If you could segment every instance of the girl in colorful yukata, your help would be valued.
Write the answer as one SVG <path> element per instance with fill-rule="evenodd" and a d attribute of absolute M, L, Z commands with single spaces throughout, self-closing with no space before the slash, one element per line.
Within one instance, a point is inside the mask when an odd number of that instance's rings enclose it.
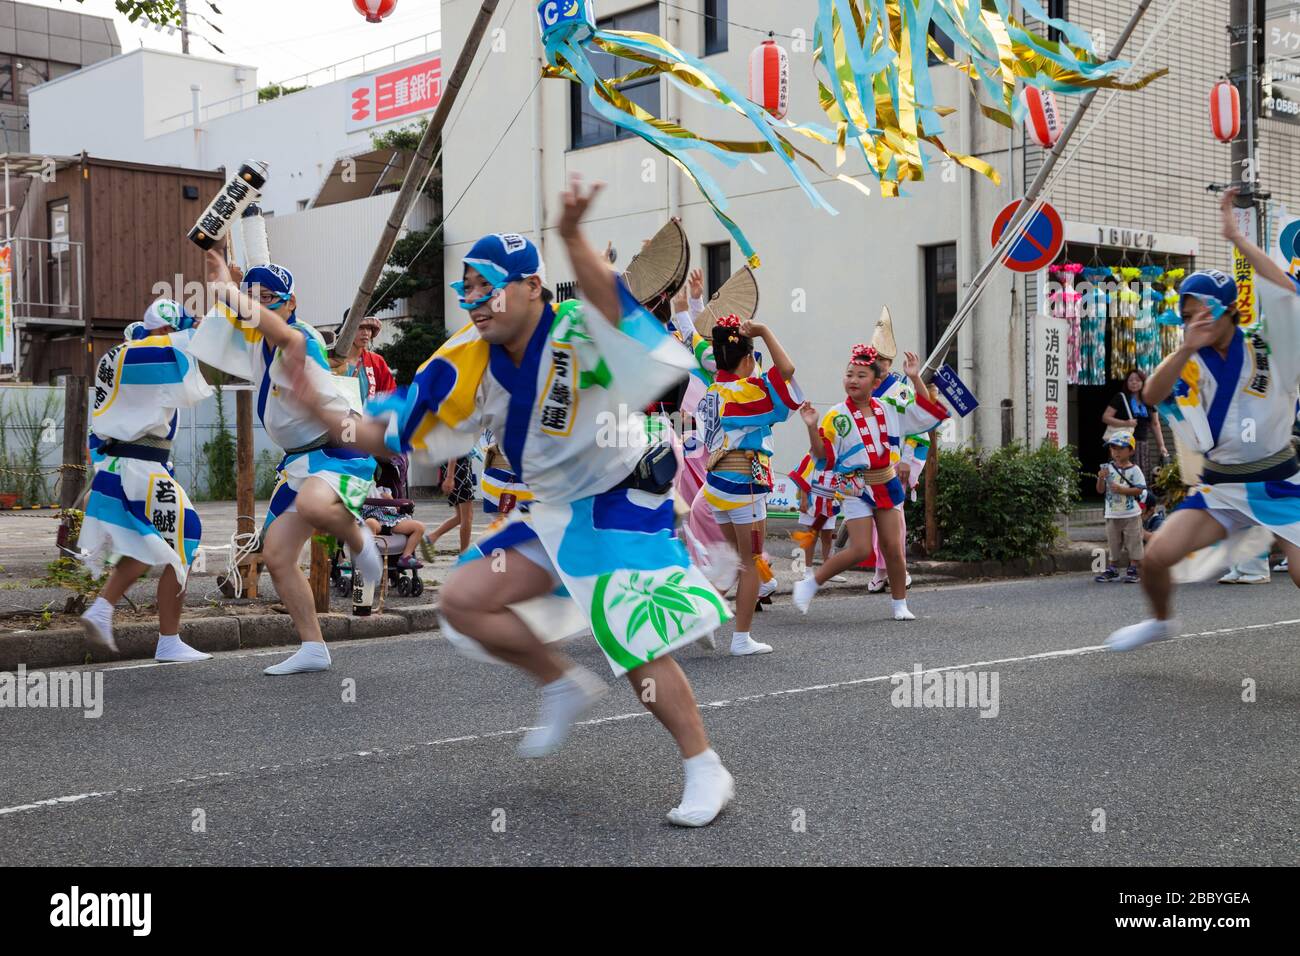
<path fill-rule="evenodd" d="M 947 409 L 927 397 L 927 391 L 919 377 L 920 359 L 913 353 L 905 353 L 905 373 L 916 390 L 916 400 L 903 411 L 872 396 L 882 374 L 874 348 L 859 344 L 853 348 L 843 383 L 847 398 L 820 417 L 812 404 L 804 404 L 800 412 L 809 432 L 811 457 L 816 460 L 815 468 L 834 470 L 842 500 L 842 513 L 849 532 L 849 545 L 793 586 L 793 603 L 804 614 L 820 586 L 834 575 L 863 561 L 871 552 L 871 527 L 874 523 L 888 567 L 895 621 L 914 620 L 906 600 L 906 576 L 901 547 L 901 509 L 906 496 L 894 464 L 901 435 L 931 430 L 948 417 Z"/>
<path fill-rule="evenodd" d="M 108 352 L 97 365 L 90 442 L 94 475 L 78 542 L 83 561 L 97 575 L 110 563 L 114 567 L 98 597 L 79 620 L 90 643 L 110 653 L 118 653 L 112 626 L 113 611 L 129 588 L 152 567 L 165 566 L 157 587 L 159 634 L 154 659 L 171 662 L 193 662 L 211 658 L 180 641 L 179 626 L 187 576 L 201 537 L 201 522 L 169 462 L 180 408 L 192 406 L 214 394 L 195 359 L 187 353 L 197 323 L 178 302 L 162 298 L 150 305 L 142 321 L 127 329 L 128 341 Z"/>
<path fill-rule="evenodd" d="M 517 233 L 484 236 L 465 255 L 462 279 L 453 284 L 472 323 L 458 332 L 422 367 L 411 387 L 375 404 L 354 435 L 360 446 L 410 449 L 440 463 L 470 450 L 486 426 L 497 436 L 511 471 L 534 495 L 527 513 L 513 509 L 498 530 L 475 544 L 483 556 L 457 566 L 441 591 L 440 614 L 445 632 L 531 674 L 542 688 L 537 726 L 519 743 L 521 757 L 544 757 L 561 747 L 573 725 L 606 691 L 605 683 L 548 645 L 514 608 L 563 589 L 580 608 L 613 673 L 627 676 L 636 695 L 673 735 L 684 761 L 686 789 L 668 819 L 681 826 L 707 826 L 733 797 L 734 781 L 710 747 L 693 691 L 671 653 L 707 635 L 730 617 L 725 602 L 690 560 L 675 532 L 671 490 L 674 458 L 668 445 L 646 446 L 644 417 L 636 413 L 686 375 L 692 357 L 634 298 L 578 227 L 600 188 L 587 192 L 576 178 L 561 202 L 560 235 L 586 302 L 566 302 L 554 309 L 544 298 L 544 269 L 536 246 Z M 336 418 L 330 426 L 338 434 L 344 423 Z"/>
<path fill-rule="evenodd" d="M 1172 618 L 1173 570 L 1193 553 L 1180 576 L 1213 576 L 1236 562 L 1266 550 L 1274 536 L 1287 557 L 1290 576 L 1300 586 L 1300 465 L 1291 437 L 1300 372 L 1300 302 L 1296 281 L 1239 231 L 1234 213 L 1237 189 L 1229 189 L 1221 200 L 1222 231 L 1257 271 L 1256 291 L 1264 320 L 1244 330 L 1239 326 L 1237 285 L 1231 277 L 1218 271 L 1197 272 L 1184 279 L 1178 290 L 1185 331 L 1183 345 L 1164 360 L 1145 382 L 1143 400 L 1160 406 L 1161 416 L 1171 423 L 1181 450 L 1199 452 L 1205 460 L 1197 485 L 1151 538 L 1145 554 L 1141 582 L 1155 617 L 1117 630 L 1105 641 L 1110 649 L 1124 651 L 1176 636 L 1179 624 Z"/>
<path fill-rule="evenodd" d="M 312 411 L 346 415 L 351 408 L 330 374 L 324 342 L 317 329 L 297 318 L 292 273 L 277 264 L 252 268 L 237 286 L 222 245 L 205 253 L 208 283 L 216 302 L 195 342 L 194 352 L 206 362 L 254 383 L 257 412 L 269 438 L 284 450 L 261 535 L 262 557 L 303 644 L 293 656 L 264 670 L 267 675 L 277 676 L 329 669 L 332 662 L 317 619 L 311 589 L 298 561 L 306 542 L 319 530 L 345 543 L 363 580 L 378 581 L 384 567 L 372 533 L 360 520 L 361 505 L 369 495 L 376 466 L 375 459 L 332 441 Z M 311 377 L 322 409 L 307 410 L 289 391 L 290 371 Z"/>
<path fill-rule="evenodd" d="M 773 332 L 764 325 L 730 315 L 719 320 L 712 331 L 712 351 L 718 373 L 697 408 L 697 423 L 709 456 L 706 481 L 700 492 L 711 507 L 715 519 L 734 545 L 741 562 L 736 601 L 736 621 L 730 653 L 737 656 L 771 653 L 772 646 L 752 640 L 750 629 L 762 582 L 774 581 L 763 557 L 766 528 L 766 499 L 772 488 L 772 426 L 784 422 L 803 401 L 794 379 L 794 365 Z M 773 362 L 768 373 L 757 376 L 753 339 L 763 339 Z"/>

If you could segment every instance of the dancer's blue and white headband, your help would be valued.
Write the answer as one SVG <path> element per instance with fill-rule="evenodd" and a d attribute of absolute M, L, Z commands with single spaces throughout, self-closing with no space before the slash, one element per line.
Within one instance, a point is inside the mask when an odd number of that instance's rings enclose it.
<path fill-rule="evenodd" d="M 294 292 L 294 279 L 292 273 L 284 267 L 275 264 L 253 267 L 244 276 L 240 286 L 246 290 L 255 285 L 276 295 L 280 301 L 273 309 L 287 302 Z"/>
<path fill-rule="evenodd" d="M 517 234 L 492 234 L 484 237 L 474 244 L 463 260 L 464 269 L 474 268 L 492 287 L 494 292 L 477 300 L 467 300 L 464 280 L 449 283 L 460 299 L 460 308 L 469 311 L 487 303 L 495 292 L 513 282 L 536 276 L 545 284 L 545 268 L 538 250 L 531 241 Z"/>
<path fill-rule="evenodd" d="M 1206 270 L 1196 272 L 1186 277 L 1178 288 L 1180 303 L 1185 298 L 1190 296 L 1205 304 L 1216 320 L 1221 317 L 1237 303 L 1238 291 L 1234 278 L 1218 270 Z"/>

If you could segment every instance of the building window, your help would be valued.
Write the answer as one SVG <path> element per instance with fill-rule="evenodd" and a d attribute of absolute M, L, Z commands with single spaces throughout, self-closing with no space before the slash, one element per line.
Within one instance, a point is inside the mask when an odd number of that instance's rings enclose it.
<path fill-rule="evenodd" d="M 706 269 L 706 295 L 710 297 L 732 276 L 731 255 L 731 245 L 729 241 L 724 243 L 712 244 L 704 246 Z"/>
<path fill-rule="evenodd" d="M 1050 18 L 1064 20 L 1068 19 L 1068 0 L 1048 0 L 1047 9 L 1047 13 Z M 1058 42 L 1063 40 L 1064 36 L 1060 31 L 1055 28 L 1049 28 L 1048 35 L 1049 40 Z M 1104 54 L 1104 50 L 1099 52 Z"/>
<path fill-rule="evenodd" d="M 728 0 L 705 0 L 704 9 L 704 55 L 707 56 L 728 51 Z"/>
<path fill-rule="evenodd" d="M 45 60 L 19 56 L 8 56 L 0 55 L 0 101 L 26 104 L 30 89 L 51 79 L 52 75 L 56 77 L 76 69 L 63 64 L 52 64 Z"/>
<path fill-rule="evenodd" d="M 949 59 L 955 58 L 955 45 L 953 40 L 932 21 L 929 31 L 929 37 L 937 42 Z M 942 62 L 932 51 L 928 57 L 929 65 L 936 65 Z"/>
<path fill-rule="evenodd" d="M 622 139 L 632 138 L 635 134 L 617 127 L 600 117 L 590 102 L 587 90 L 578 84 L 571 84 L 571 148 L 578 149 Z M 658 4 L 654 4 L 601 19 L 598 24 L 601 29 L 636 31 L 658 34 L 660 28 Z M 660 108 L 660 79 L 656 76 L 632 82 L 621 87 L 620 91 L 630 100 L 654 115 L 658 115 Z M 593 68 L 602 79 L 611 79 L 640 69 L 644 64 L 612 56 L 594 49 L 588 53 Z"/>
<path fill-rule="evenodd" d="M 958 285 L 956 243 L 924 248 L 925 298 L 927 352 L 932 353 L 940 338 L 957 312 L 958 302 Z M 955 338 L 943 361 L 956 368 L 958 359 Z"/>

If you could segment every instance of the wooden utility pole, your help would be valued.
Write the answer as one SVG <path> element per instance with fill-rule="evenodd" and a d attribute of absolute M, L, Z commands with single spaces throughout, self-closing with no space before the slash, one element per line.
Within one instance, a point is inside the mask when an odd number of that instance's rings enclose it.
<path fill-rule="evenodd" d="M 940 449 L 938 429 L 929 432 L 930 448 L 923 475 L 924 485 L 925 547 L 927 557 L 932 560 L 940 546 L 940 539 L 936 512 L 938 487 L 937 486 L 937 472 Z"/>
<path fill-rule="evenodd" d="M 88 407 L 87 378 L 82 375 L 68 375 L 65 381 L 65 412 L 64 435 L 60 492 L 60 508 L 65 510 L 76 508 L 81 498 L 86 482 L 86 459 L 88 428 L 87 417 Z"/>
<path fill-rule="evenodd" d="M 330 609 L 330 558 L 317 533 L 311 537 L 311 559 L 309 580 L 317 613 L 328 613 Z"/>
<path fill-rule="evenodd" d="M 498 0 L 484 0 L 446 85 L 441 99 L 406 172 L 396 203 L 364 275 L 345 322 L 337 336 L 333 350 L 336 355 L 347 355 L 360 324 L 366 316 L 378 282 L 407 217 L 419 194 L 422 183 L 433 165 L 436 148 L 449 115 L 484 37 L 490 20 L 498 4 Z"/>

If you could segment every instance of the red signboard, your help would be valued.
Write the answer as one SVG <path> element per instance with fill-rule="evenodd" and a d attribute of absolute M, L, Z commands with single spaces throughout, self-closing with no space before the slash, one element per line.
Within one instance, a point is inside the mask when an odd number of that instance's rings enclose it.
<path fill-rule="evenodd" d="M 432 111 L 439 103 L 442 95 L 441 58 L 435 57 L 429 60 L 361 78 L 351 91 L 349 109 L 348 130 L 353 131 Z"/>

